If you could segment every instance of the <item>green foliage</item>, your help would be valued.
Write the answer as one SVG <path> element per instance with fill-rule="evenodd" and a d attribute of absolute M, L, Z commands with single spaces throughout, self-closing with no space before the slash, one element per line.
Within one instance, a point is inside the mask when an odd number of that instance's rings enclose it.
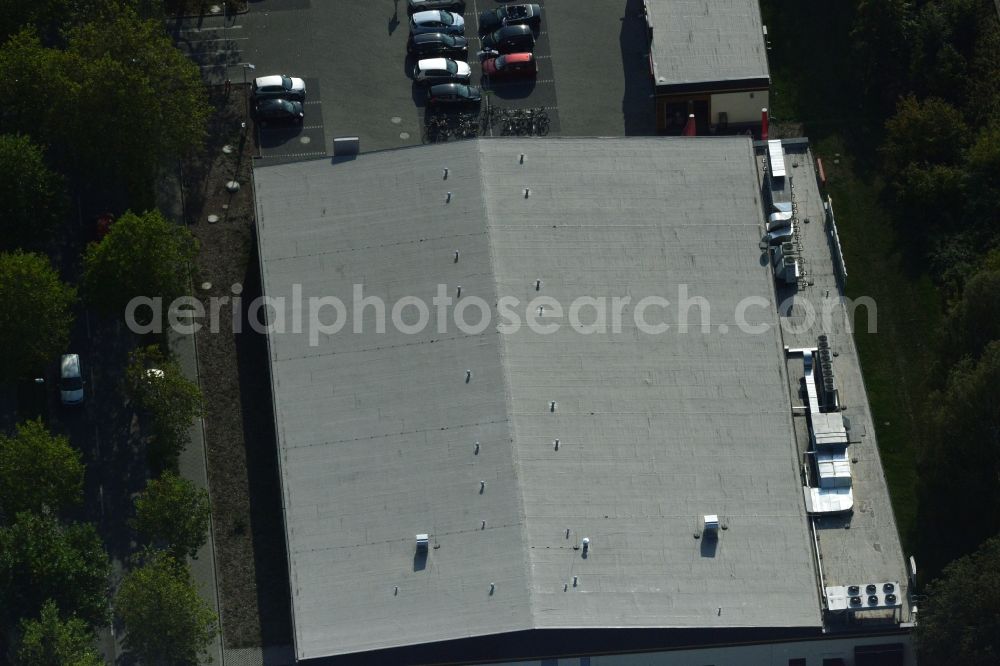
<path fill-rule="evenodd" d="M 150 540 L 156 545 L 164 545 L 173 558 L 182 561 L 187 556 L 194 557 L 201 546 L 206 542 L 210 516 L 210 505 L 208 493 L 191 482 L 170 472 L 166 472 L 160 478 L 150 481 L 145 491 L 136 498 L 136 511 L 135 526 L 141 535 Z"/>
<path fill-rule="evenodd" d="M 920 515 L 923 561 L 929 571 L 937 571 L 952 558 L 971 552 L 984 539 L 1000 531 L 1000 443 L 1000 401 L 996 400 L 995 388 L 1000 382 L 1000 339 L 987 345 L 978 361 L 968 357 L 956 364 L 949 375 L 946 388 L 931 397 L 926 428 L 926 438 L 919 459 L 921 503 Z"/>
<path fill-rule="evenodd" d="M 110 1 L 101 18 L 72 27 L 66 34 L 66 49 L 47 48 L 30 30 L 19 33 L 0 48 L 0 78 L 8 83 L 4 97 L 11 102 L 0 123 L 0 131 L 28 133 L 53 149 L 78 178 L 95 182 L 106 179 L 126 185 L 134 203 L 147 207 L 153 205 L 153 185 L 159 168 L 201 146 L 205 137 L 210 108 L 197 65 L 174 46 L 161 21 L 141 19 L 134 10 Z"/>
<path fill-rule="evenodd" d="M 1000 271 L 983 270 L 976 274 L 966 283 L 961 299 L 954 307 L 948 322 L 948 337 L 950 358 L 955 359 L 967 354 L 977 357 L 990 341 L 1000 340 Z"/>
<path fill-rule="evenodd" d="M 957 560 L 946 567 L 941 578 L 927 586 L 927 603 L 921 608 L 920 621 L 916 628 L 918 658 L 921 666 L 993 666 L 1000 662 L 1000 537 L 995 536 L 982 544 L 976 552 Z"/>
<path fill-rule="evenodd" d="M 84 293 L 89 302 L 107 314 L 123 313 L 130 300 L 136 297 L 162 298 L 162 307 L 151 316 L 146 307 L 136 311 L 136 318 L 161 316 L 172 300 L 188 293 L 191 267 L 197 254 L 197 241 L 188 230 L 167 220 L 156 209 L 142 214 L 127 212 L 117 220 L 103 240 L 89 245 L 84 256 Z"/>
<path fill-rule="evenodd" d="M 164 552 L 155 553 L 141 566 L 132 570 L 121 583 L 115 603 L 115 612 L 126 626 L 125 647 L 145 664 L 183 664 L 196 663 L 217 633 L 217 618 L 211 608 L 198 594 L 187 569 Z"/>
<path fill-rule="evenodd" d="M 851 36 L 859 81 L 869 98 L 875 99 L 881 108 L 888 110 L 902 90 L 909 59 L 907 48 L 909 38 L 915 28 L 912 4 L 909 0 L 858 0 Z"/>
<path fill-rule="evenodd" d="M 137 0 L 34 0 L 27 2 L 16 0 L 8 0 L 0 4 L 0 42 L 25 27 L 32 27 L 45 37 L 48 43 L 59 43 L 64 30 L 89 20 L 103 19 L 115 8 L 125 6 L 134 7 L 138 4 Z"/>
<path fill-rule="evenodd" d="M 939 98 L 930 98 L 921 101 L 911 95 L 899 101 L 896 114 L 886 122 L 886 137 L 882 147 L 882 153 L 888 167 L 894 170 L 902 169 L 912 163 L 921 164 L 953 164 L 960 158 L 962 149 L 967 142 L 969 132 L 960 112 L 954 106 Z"/>
<path fill-rule="evenodd" d="M 1000 113 L 996 121 L 980 131 L 972 145 L 968 150 L 966 168 L 967 177 L 968 207 L 973 220 L 997 219 L 1000 203 Z"/>
<path fill-rule="evenodd" d="M 185 378 L 178 364 L 164 355 L 154 346 L 139 349 L 132 353 L 126 372 L 124 389 L 128 399 L 148 417 L 153 440 L 151 450 L 151 456 L 156 467 L 166 467 L 177 457 L 189 441 L 189 430 L 194 419 L 203 414 L 203 404 L 201 392 L 197 384 Z M 161 370 L 151 374 L 150 369 Z"/>
<path fill-rule="evenodd" d="M 73 616 L 65 620 L 60 619 L 59 610 L 55 602 L 49 600 L 43 605 L 39 618 L 24 619 L 21 623 L 21 636 L 17 650 L 17 665 L 22 666 L 103 666 L 104 662 L 94 648 L 94 634 L 85 622 Z"/>
<path fill-rule="evenodd" d="M 977 29 L 985 4 L 982 0 L 934 0 L 922 3 L 911 33 L 911 40 L 908 45 L 911 55 L 909 77 L 912 88 L 921 96 L 938 96 L 960 105 L 965 105 L 969 81 L 973 73 L 969 68 L 969 61 L 974 51 L 978 33 Z M 989 7 L 989 12 L 996 12 L 995 8 Z"/>
<path fill-rule="evenodd" d="M 48 260 L 40 255 L 17 251 L 12 253 L 0 253 L 0 319 L 0 349 L 4 349 L 5 361 L 0 367 L 0 380 L 31 376 L 38 373 L 50 362 L 64 351 L 69 339 L 69 329 L 72 322 L 71 306 L 76 298 L 75 290 L 62 282 Z"/>
<path fill-rule="evenodd" d="M 11 517 L 22 511 L 40 512 L 46 509 L 57 511 L 81 501 L 84 469 L 80 453 L 70 446 L 67 437 L 51 435 L 40 421 L 29 421 L 19 425 L 13 437 L 0 434 L 0 513 Z"/>
<path fill-rule="evenodd" d="M 11 248 L 35 245 L 45 240 L 66 214 L 68 206 L 64 180 L 46 166 L 42 149 L 33 143 L 29 137 L 21 135 L 0 135 L 0 247 Z"/>
<path fill-rule="evenodd" d="M 105 625 L 108 618 L 107 586 L 111 563 L 94 528 L 91 524 L 61 524 L 52 516 L 20 513 L 12 525 L 0 528 L 0 614 L 6 614 L 8 619 L 38 615 L 47 600 L 54 600 L 65 613 L 75 615 L 93 626 Z"/>

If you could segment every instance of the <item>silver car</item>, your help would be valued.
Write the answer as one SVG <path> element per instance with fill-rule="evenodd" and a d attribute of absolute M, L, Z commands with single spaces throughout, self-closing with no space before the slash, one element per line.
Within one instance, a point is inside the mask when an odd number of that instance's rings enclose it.
<path fill-rule="evenodd" d="M 410 31 L 412 35 L 434 32 L 460 35 L 464 34 L 465 26 L 464 18 L 460 15 L 455 13 L 435 10 L 418 12 L 411 17 L 410 26 Z"/>

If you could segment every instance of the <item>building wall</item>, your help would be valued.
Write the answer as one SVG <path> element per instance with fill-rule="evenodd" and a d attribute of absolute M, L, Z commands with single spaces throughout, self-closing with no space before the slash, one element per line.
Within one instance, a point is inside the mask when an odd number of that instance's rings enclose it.
<path fill-rule="evenodd" d="M 769 96 L 767 90 L 759 90 L 725 93 L 719 93 L 711 95 L 711 124 L 719 124 L 719 113 L 724 112 L 728 114 L 728 120 L 729 124 L 754 123 L 759 123 L 761 119 L 761 109 L 769 106 Z"/>
<path fill-rule="evenodd" d="M 492 664 L 492 666 L 749 666 L 788 666 L 792 663 L 807 666 L 823 666 L 826 659 L 842 659 L 844 666 L 855 666 L 854 649 L 858 646 L 902 643 L 904 647 L 904 665 L 916 666 L 916 659 L 910 634 L 897 634 L 865 637 L 831 638 L 794 642 L 753 645 L 617 655 L 601 655 Z M 806 661 L 791 661 L 797 659 Z"/>

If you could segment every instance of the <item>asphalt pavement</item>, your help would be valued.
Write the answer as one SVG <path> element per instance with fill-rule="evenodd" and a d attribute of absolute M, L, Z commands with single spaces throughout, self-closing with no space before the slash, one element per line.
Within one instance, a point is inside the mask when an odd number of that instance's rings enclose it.
<path fill-rule="evenodd" d="M 263 0 L 251 3 L 248 13 L 172 22 L 169 27 L 179 46 L 199 64 L 207 82 L 221 83 L 228 79 L 238 86 L 258 75 L 285 73 L 307 80 L 306 116 L 303 129 L 263 129 L 260 138 L 262 163 L 315 158 L 330 153 L 333 137 L 359 136 L 363 152 L 419 144 L 424 133 L 423 91 L 411 83 L 413 60 L 405 56 L 408 30 L 405 0 L 371 0 L 364 2 L 331 2 L 316 0 Z M 536 82 L 494 84 L 493 104 L 511 108 L 546 107 L 553 121 L 550 133 L 577 136 L 644 134 L 654 133 L 652 87 L 649 78 L 641 0 L 542 0 L 542 20 L 535 50 L 540 67 Z M 480 83 L 477 28 L 479 11 L 503 4 L 494 0 L 468 0 L 465 18 L 474 83 Z"/>

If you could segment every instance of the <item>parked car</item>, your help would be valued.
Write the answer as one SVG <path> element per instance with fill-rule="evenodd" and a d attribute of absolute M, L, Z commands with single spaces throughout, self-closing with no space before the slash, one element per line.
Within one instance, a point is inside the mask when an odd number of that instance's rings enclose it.
<path fill-rule="evenodd" d="M 508 5 L 484 11 L 479 15 L 479 29 L 480 33 L 493 31 L 503 26 L 514 25 L 527 25 L 535 29 L 539 28 L 541 17 L 541 10 L 539 4 L 518 4 L 516 5 Z"/>
<path fill-rule="evenodd" d="M 534 47 L 535 39 L 530 27 L 526 25 L 513 25 L 502 27 L 483 37 L 481 41 L 484 49 L 492 49 L 504 54 L 519 52 L 531 52 Z"/>
<path fill-rule="evenodd" d="M 413 75 L 414 81 L 419 85 L 430 85 L 440 83 L 468 83 L 471 75 L 471 69 L 468 63 L 446 58 L 420 59 L 414 67 Z"/>
<path fill-rule="evenodd" d="M 441 10 L 448 11 L 460 14 L 464 13 L 466 6 L 466 0 L 408 0 L 408 13 L 411 15 L 418 12 L 429 10 Z"/>
<path fill-rule="evenodd" d="M 266 99 L 258 102 L 255 107 L 256 116 L 260 120 L 266 122 L 279 122 L 302 123 L 304 116 L 304 108 L 302 102 L 283 99 Z"/>
<path fill-rule="evenodd" d="M 60 365 L 60 394 L 62 405 L 73 405 L 82 403 L 84 399 L 84 388 L 79 354 L 71 353 L 62 355 Z"/>
<path fill-rule="evenodd" d="M 483 75 L 494 78 L 515 77 L 534 77 L 537 73 L 537 63 L 532 53 L 513 53 L 493 58 L 486 59 L 482 64 Z"/>
<path fill-rule="evenodd" d="M 429 106 L 478 106 L 481 101 L 481 92 L 478 87 L 457 83 L 445 83 L 431 86 L 428 91 L 427 102 Z"/>
<path fill-rule="evenodd" d="M 463 36 L 437 32 L 410 35 L 407 45 L 407 52 L 418 57 L 433 57 L 438 56 L 455 58 L 463 60 L 467 60 L 468 48 L 467 39 Z"/>
<path fill-rule="evenodd" d="M 259 77 L 254 80 L 252 88 L 252 94 L 255 99 L 280 98 L 301 101 L 305 99 L 306 91 L 305 83 L 303 79 L 281 74 Z"/>
<path fill-rule="evenodd" d="M 414 35 L 431 32 L 436 33 L 440 32 L 459 35 L 463 35 L 465 27 L 464 18 L 459 14 L 446 11 L 424 11 L 413 14 L 410 23 L 410 33 Z"/>

